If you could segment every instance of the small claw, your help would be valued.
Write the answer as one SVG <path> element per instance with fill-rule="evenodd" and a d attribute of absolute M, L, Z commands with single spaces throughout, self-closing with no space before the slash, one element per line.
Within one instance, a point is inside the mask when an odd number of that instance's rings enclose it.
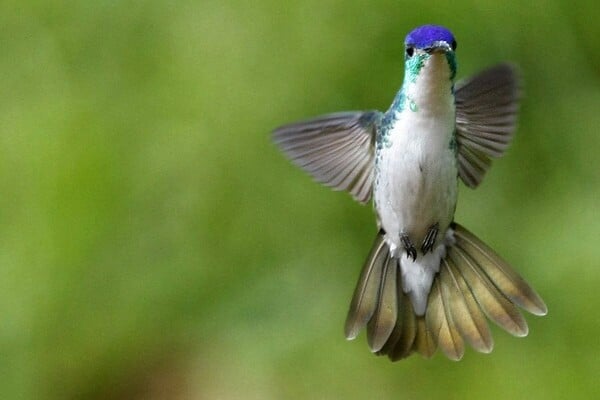
<path fill-rule="evenodd" d="M 414 263 L 415 260 L 416 262 L 417 252 L 408 235 L 404 234 L 402 234 L 400 238 L 402 242 L 404 248 L 406 252 L 409 257 L 412 257 Z"/>
<path fill-rule="evenodd" d="M 430 227 L 421 247 L 422 252 L 425 254 L 430 251 L 432 251 L 439 231 L 439 223 L 436 223 Z"/>
<path fill-rule="evenodd" d="M 412 257 L 414 263 L 415 260 L 416 262 L 417 253 L 415 247 L 413 246 L 406 250 L 409 257 Z"/>

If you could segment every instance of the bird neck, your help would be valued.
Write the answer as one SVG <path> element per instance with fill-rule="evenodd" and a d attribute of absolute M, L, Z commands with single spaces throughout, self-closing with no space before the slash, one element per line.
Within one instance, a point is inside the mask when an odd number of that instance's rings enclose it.
<path fill-rule="evenodd" d="M 445 113 L 454 110 L 453 80 L 455 73 L 455 64 L 453 56 L 437 53 L 433 54 L 420 54 L 406 60 L 404 82 L 393 103 L 391 109 L 396 112 L 410 112 L 419 113 L 424 115 Z"/>

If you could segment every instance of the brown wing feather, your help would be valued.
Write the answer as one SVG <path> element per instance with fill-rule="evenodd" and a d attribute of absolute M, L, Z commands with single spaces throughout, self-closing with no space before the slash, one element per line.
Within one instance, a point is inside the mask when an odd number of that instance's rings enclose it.
<path fill-rule="evenodd" d="M 520 92 L 520 85 L 516 66 L 504 63 L 490 68 L 469 79 L 457 83 L 455 89 L 457 138 L 459 157 L 459 175 L 465 184 L 470 187 L 478 187 L 491 164 L 491 158 L 501 157 L 511 142 L 516 125 Z"/>
<path fill-rule="evenodd" d="M 374 162 L 374 144 L 377 126 L 383 114 L 377 111 L 365 112 L 344 112 L 325 115 L 309 120 L 282 126 L 273 131 L 273 140 L 294 163 L 306 171 L 318 181 L 336 190 L 347 190 L 358 202 L 365 203 L 370 200 L 372 187 Z"/>

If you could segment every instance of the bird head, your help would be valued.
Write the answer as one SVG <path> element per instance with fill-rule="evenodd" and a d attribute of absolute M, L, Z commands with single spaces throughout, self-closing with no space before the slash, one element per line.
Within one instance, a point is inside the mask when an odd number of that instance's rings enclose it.
<path fill-rule="evenodd" d="M 407 78 L 414 80 L 424 71 L 438 69 L 433 66 L 447 65 L 448 68 L 443 67 L 441 72 L 449 73 L 449 79 L 453 80 L 456 73 L 456 65 L 455 52 L 457 43 L 452 33 L 447 29 L 441 26 L 431 25 L 425 25 L 417 28 L 412 31 L 406 36 L 405 43 L 405 58 Z"/>

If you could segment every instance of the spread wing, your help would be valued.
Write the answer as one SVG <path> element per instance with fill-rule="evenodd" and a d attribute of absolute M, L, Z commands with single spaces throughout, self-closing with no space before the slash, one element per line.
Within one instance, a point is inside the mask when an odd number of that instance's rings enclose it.
<path fill-rule="evenodd" d="M 318 181 L 336 190 L 347 190 L 358 202 L 367 203 L 371 197 L 374 163 L 374 146 L 376 134 L 376 128 L 383 115 L 378 111 L 367 111 L 365 112 L 344 112 L 329 114 L 312 119 L 283 126 L 273 130 L 273 140 L 294 163 L 305 170 Z"/>
<path fill-rule="evenodd" d="M 466 185 L 473 188 L 479 185 L 491 164 L 492 158 L 500 157 L 509 145 L 515 129 L 520 97 L 519 80 L 516 67 L 509 64 L 500 64 L 486 70 L 471 78 L 457 83 L 455 88 L 457 140 L 458 146 L 459 175 Z"/>

